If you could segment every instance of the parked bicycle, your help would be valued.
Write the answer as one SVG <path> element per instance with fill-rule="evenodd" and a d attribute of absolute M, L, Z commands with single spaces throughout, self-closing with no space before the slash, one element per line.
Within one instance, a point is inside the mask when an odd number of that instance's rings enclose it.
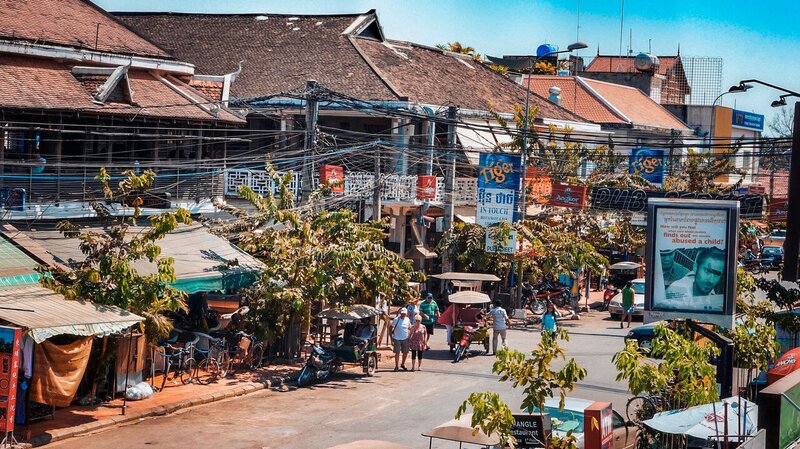
<path fill-rule="evenodd" d="M 254 335 L 240 331 L 230 336 L 230 341 L 234 344 L 230 344 L 229 353 L 231 364 L 230 372 L 235 372 L 235 368 L 244 367 L 255 370 L 264 365 L 265 359 L 264 355 L 265 349 L 263 344 Z"/>
<path fill-rule="evenodd" d="M 197 372 L 197 364 L 194 358 L 194 346 L 197 342 L 197 338 L 193 341 L 187 342 L 183 348 L 175 346 L 169 343 L 165 342 L 160 347 L 155 350 L 157 354 L 161 356 L 164 361 L 164 369 L 161 384 L 156 390 L 161 391 L 165 388 L 167 381 L 173 381 L 179 378 L 182 384 L 188 384 L 193 382 Z"/>
<path fill-rule="evenodd" d="M 199 337 L 207 339 L 208 343 L 208 349 L 202 349 L 195 346 L 195 358 L 200 360 L 197 365 L 197 373 L 195 377 L 199 383 L 205 385 L 227 376 L 230 370 L 231 365 L 230 350 L 225 338 L 216 338 L 207 334 L 200 333 L 196 333 Z"/>

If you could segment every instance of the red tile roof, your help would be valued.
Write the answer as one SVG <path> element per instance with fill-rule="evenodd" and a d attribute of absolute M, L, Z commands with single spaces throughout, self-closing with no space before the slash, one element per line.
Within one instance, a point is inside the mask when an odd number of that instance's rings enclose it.
<path fill-rule="evenodd" d="M 0 39 L 50 44 L 115 53 L 166 58 L 173 59 L 166 52 L 140 36 L 87 0 L 0 0 Z"/>
<path fill-rule="evenodd" d="M 242 118 L 223 107 L 216 118 L 177 92 L 166 83 L 148 72 L 131 70 L 128 75 L 135 105 L 111 101 L 101 105 L 94 103 L 91 94 L 100 81 L 94 77 L 75 78 L 69 65 L 52 60 L 0 54 L 0 107 L 28 109 L 77 110 L 92 113 L 160 117 L 191 121 L 219 121 L 238 124 L 245 123 Z M 169 78 L 168 82 L 172 84 L 201 103 L 207 103 L 211 108 L 211 100 L 177 79 Z"/>
<path fill-rule="evenodd" d="M 637 72 L 634 63 L 634 57 L 630 56 L 626 56 L 598 55 L 585 67 L 585 71 L 590 72 Z M 659 66 L 658 73 L 662 75 L 666 75 L 680 57 L 678 56 L 658 56 L 659 62 Z"/>
<path fill-rule="evenodd" d="M 626 86 L 579 77 L 551 76 L 532 76 L 531 81 L 531 90 L 544 97 L 549 96 L 549 89 L 554 86 L 561 88 L 561 105 L 566 108 L 591 121 L 604 124 L 621 124 L 630 122 L 635 126 L 651 127 L 687 131 L 688 127 L 675 117 L 664 108 L 638 89 Z"/>

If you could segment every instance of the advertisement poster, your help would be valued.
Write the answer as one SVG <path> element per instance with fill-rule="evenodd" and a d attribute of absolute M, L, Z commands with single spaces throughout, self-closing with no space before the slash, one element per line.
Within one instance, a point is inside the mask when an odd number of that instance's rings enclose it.
<path fill-rule="evenodd" d="M 769 200 L 768 218 L 768 222 L 773 223 L 786 222 L 787 218 L 788 208 L 788 198 L 773 198 Z"/>
<path fill-rule="evenodd" d="M 478 176 L 476 223 L 485 227 L 504 221 L 514 222 L 516 218 L 517 201 L 520 185 L 520 156 L 495 153 L 481 153 L 480 158 L 480 166 Z"/>
<path fill-rule="evenodd" d="M 718 321 L 709 321 L 708 315 L 732 315 L 735 293 L 735 266 L 733 262 L 737 246 L 738 216 L 738 202 L 690 200 L 651 200 L 651 205 L 647 253 L 649 258 L 647 274 L 648 278 L 645 305 L 645 311 L 672 312 L 671 317 L 697 318 L 703 316 L 705 321 L 725 325 Z"/>
<path fill-rule="evenodd" d="M 436 195 L 437 185 L 437 178 L 434 176 L 417 176 L 417 190 L 416 195 L 418 200 L 431 200 L 435 199 Z"/>
<path fill-rule="evenodd" d="M 0 432 L 11 432 L 14 428 L 18 374 L 19 370 L 20 347 L 21 343 L 21 329 L 9 327 L 0 327 Z"/>
<path fill-rule="evenodd" d="M 578 208 L 583 208 L 585 204 L 587 187 L 586 186 L 582 186 L 559 184 L 553 184 L 550 201 L 550 205 L 555 206 Z"/>
<path fill-rule="evenodd" d="M 528 167 L 526 173 L 526 188 L 527 202 L 531 204 L 547 204 L 549 198 L 552 190 L 552 182 L 550 176 L 542 169 L 538 167 Z"/>
<path fill-rule="evenodd" d="M 331 185 L 331 191 L 337 193 L 344 193 L 344 178 L 343 167 L 335 165 L 322 164 L 324 165 L 320 165 L 320 183 L 322 184 Z"/>
<path fill-rule="evenodd" d="M 663 149 L 658 149 L 640 148 L 638 149 L 632 149 L 629 162 L 629 173 L 640 176 L 649 182 L 656 185 L 661 186 L 663 183 L 665 159 L 665 153 Z"/>

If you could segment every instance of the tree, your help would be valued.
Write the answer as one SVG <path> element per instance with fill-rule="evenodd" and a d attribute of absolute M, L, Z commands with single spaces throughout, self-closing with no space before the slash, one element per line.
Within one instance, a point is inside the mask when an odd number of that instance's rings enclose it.
<path fill-rule="evenodd" d="M 793 134 L 794 116 L 794 108 L 785 107 L 779 109 L 779 112 L 773 116 L 768 125 L 768 127 L 773 137 L 784 138 L 791 138 Z"/>
<path fill-rule="evenodd" d="M 691 192 L 716 193 L 731 193 L 740 187 L 743 177 L 733 184 L 727 183 L 727 176 L 733 174 L 742 176 L 746 173 L 740 169 L 736 168 L 734 161 L 742 142 L 738 143 L 724 152 L 715 154 L 704 152 L 698 152 L 692 149 L 688 149 L 688 154 L 679 162 L 675 162 L 668 175 L 664 180 L 664 189 Z"/>
<path fill-rule="evenodd" d="M 796 287 L 788 288 L 780 282 L 763 278 L 756 278 L 755 283 L 758 288 L 765 292 L 769 301 L 780 310 L 776 313 L 773 308 L 768 312 L 763 315 L 770 323 L 779 327 L 789 333 L 793 335 L 793 346 L 800 344 L 800 314 L 792 313 L 795 308 L 800 307 L 800 290 Z"/>
<path fill-rule="evenodd" d="M 556 75 L 556 66 L 546 61 L 537 61 L 534 65 L 533 70 L 533 74 L 538 75 Z"/>
<path fill-rule="evenodd" d="M 501 382 L 510 382 L 514 388 L 523 387 L 523 397 L 520 408 L 528 413 L 544 413 L 545 401 L 558 395 L 559 399 L 559 409 L 563 410 L 566 397 L 587 374 L 586 370 L 578 365 L 574 358 L 566 359 L 565 350 L 558 344 L 557 339 L 568 341 L 568 333 L 560 328 L 555 337 L 545 332 L 536 348 L 527 356 L 522 352 L 509 349 L 505 347 L 497 351 L 496 361 L 493 365 L 493 373 L 499 375 Z M 458 407 L 456 418 L 461 417 L 470 407 L 472 411 L 471 425 L 475 429 L 479 429 L 488 435 L 497 435 L 500 439 L 501 446 L 513 448 L 516 442 L 511 433 L 511 428 L 515 422 L 509 407 L 495 392 L 474 392 Z M 567 444 L 557 444 L 558 447 L 574 447 L 574 438 L 570 435 L 566 438 Z M 562 360 L 567 361 L 560 370 L 553 369 L 553 363 Z M 549 446 L 554 442 L 546 440 L 545 445 Z M 560 442 L 558 438 L 554 438 L 556 443 Z"/>
<path fill-rule="evenodd" d="M 346 307 L 355 303 L 374 304 L 377 297 L 406 301 L 417 294 L 408 284 L 411 280 L 424 280 L 424 275 L 415 271 L 409 261 L 383 247 L 387 222 L 358 223 L 356 216 L 348 210 L 314 212 L 314 202 L 325 193 L 324 189 L 311 194 L 311 212 L 301 213 L 294 209 L 294 195 L 288 188 L 291 174 L 282 176 L 270 169 L 270 173 L 277 186 L 278 195 L 261 196 L 245 186 L 240 187 L 239 194 L 255 207 L 255 213 L 228 206 L 222 206 L 238 218 L 232 223 L 218 227 L 217 231 L 235 242 L 244 250 L 266 264 L 261 280 L 244 295 L 251 310 L 247 319 L 252 330 L 270 342 L 282 337 L 291 326 L 299 325 L 301 333 L 308 332 L 312 310 L 318 309 L 323 305 Z"/>
<path fill-rule="evenodd" d="M 169 257 L 161 257 L 158 241 L 180 224 L 192 224 L 189 212 L 182 208 L 150 217 L 150 228 L 135 235 L 129 235 L 130 228 L 141 215 L 142 196 L 151 188 L 156 175 L 149 169 L 139 176 L 129 170 L 123 173 L 125 177 L 114 190 L 109 185 L 110 177 L 105 169 L 101 169 L 97 178 L 102 184 L 106 199 L 114 201 L 124 199 L 134 206 L 132 217 L 115 219 L 105 232 L 82 231 L 79 227 L 67 221 L 60 222 L 57 226 L 66 238 L 79 238 L 81 250 L 85 256 L 84 260 L 76 263 L 71 271 L 55 267 L 39 267 L 40 272 L 48 275 L 40 278 L 43 285 L 70 300 L 89 300 L 96 304 L 113 305 L 145 317 L 144 331 L 149 342 L 154 343 L 158 337 L 166 336 L 172 328 L 172 324 L 163 312 L 185 309 L 185 293 L 172 288 L 169 283 L 175 282 L 173 259 Z M 155 273 L 148 275 L 139 274 L 132 264 L 144 260 L 154 265 Z M 99 216 L 107 220 L 112 219 L 106 206 L 100 203 L 91 204 Z"/>
<path fill-rule="evenodd" d="M 476 50 L 472 47 L 468 46 L 464 46 L 458 41 L 446 44 L 437 44 L 436 47 L 442 50 L 460 54 L 468 55 L 472 56 L 473 60 L 480 62 L 481 59 L 479 54 L 476 54 Z"/>

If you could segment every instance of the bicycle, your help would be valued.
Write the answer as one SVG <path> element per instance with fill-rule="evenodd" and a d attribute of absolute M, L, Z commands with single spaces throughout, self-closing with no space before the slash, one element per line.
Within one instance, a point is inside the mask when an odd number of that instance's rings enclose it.
<path fill-rule="evenodd" d="M 230 347 L 229 355 L 231 360 L 231 367 L 230 371 L 234 372 L 235 367 L 244 365 L 251 370 L 255 370 L 261 367 L 264 362 L 264 345 L 253 335 L 240 331 L 232 336 L 239 342 Z"/>
<path fill-rule="evenodd" d="M 215 338 L 210 336 L 206 336 L 209 341 L 209 349 L 205 349 L 195 348 L 195 353 L 201 355 L 203 359 L 197 364 L 197 373 L 195 377 L 200 384 L 206 385 L 220 378 L 225 378 L 228 374 L 230 370 L 231 364 L 229 349 L 225 338 Z"/>
<path fill-rule="evenodd" d="M 158 387 L 158 391 L 163 391 L 168 380 L 172 381 L 178 377 L 183 385 L 188 384 L 193 382 L 197 372 L 197 364 L 193 356 L 194 352 L 194 342 L 188 342 L 184 348 L 176 347 L 168 343 L 164 343 L 162 352 L 156 349 L 156 353 L 162 356 L 165 364 L 164 369 L 164 373 L 160 387 Z M 172 372 L 173 365 L 177 368 Z"/>

